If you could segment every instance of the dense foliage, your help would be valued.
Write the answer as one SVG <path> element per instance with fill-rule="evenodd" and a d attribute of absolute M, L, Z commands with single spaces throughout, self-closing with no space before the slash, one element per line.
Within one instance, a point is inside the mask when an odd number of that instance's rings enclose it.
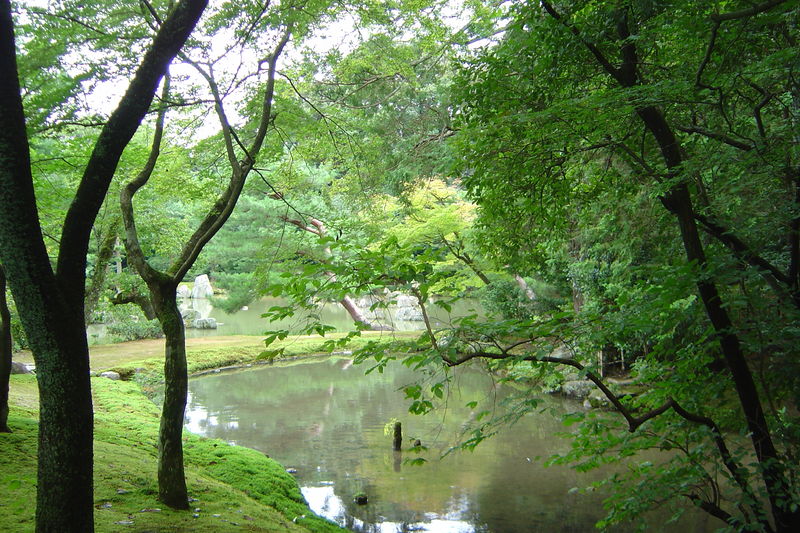
<path fill-rule="evenodd" d="M 213 303 L 233 313 L 262 294 L 287 298 L 266 317 L 306 316 L 300 330 L 323 335 L 333 329 L 320 321 L 319 305 L 337 301 L 353 316 L 354 331 L 326 342 L 330 350 L 342 348 L 364 329 L 391 329 L 398 304 L 417 310 L 424 333 L 402 362 L 420 371 L 421 381 L 406 388 L 412 412 L 425 414 L 445 397 L 452 367 L 477 359 L 520 391 L 501 411 L 479 415 L 463 447 L 470 448 L 533 408 L 542 389 L 557 390 L 569 382 L 589 382 L 605 409 L 568 414 L 572 451 L 549 460 L 585 470 L 616 460 L 629 463 L 628 473 L 606 480 L 612 489 L 603 526 L 636 519 L 656 505 L 699 506 L 731 531 L 793 531 L 800 527 L 799 327 L 800 307 L 800 110 L 798 0 L 715 0 L 706 2 L 645 0 L 327 2 L 305 2 L 213 4 L 173 63 L 172 75 L 141 113 L 105 174 L 88 210 L 75 207 L 74 192 L 87 190 L 86 165 L 104 156 L 97 144 L 115 118 L 100 104 L 104 91 L 133 77 L 169 11 L 165 2 L 56 2 L 46 8 L 27 6 L 15 12 L 18 68 L 25 114 L 25 131 L 0 143 L 3 154 L 30 153 L 27 176 L 37 192 L 26 238 L 9 222 L 0 235 L 16 306 L 11 305 L 18 346 L 29 343 L 48 376 L 58 358 L 41 356 L 45 328 L 23 296 L 27 269 L 11 251 L 36 240 L 37 262 L 50 289 L 87 319 L 133 312 L 108 313 L 110 304 L 135 304 L 157 317 L 173 343 L 167 354 L 179 363 L 183 331 L 174 296 L 177 284 L 205 272 L 227 294 Z M 483 312 L 436 322 L 429 317 L 434 306 L 449 314 L 455 301 L 466 297 L 483 302 Z M 397 357 L 386 346 L 367 342 L 354 355 L 378 371 Z M 637 450 L 665 450 L 659 464 L 637 462 Z M 125 337 L 139 335 L 148 323 L 119 324 Z M 266 345 L 289 336 L 286 329 L 269 333 Z M 173 422 L 183 415 L 179 401 L 172 410 Z M 58 257 L 54 275 L 48 257 Z"/>

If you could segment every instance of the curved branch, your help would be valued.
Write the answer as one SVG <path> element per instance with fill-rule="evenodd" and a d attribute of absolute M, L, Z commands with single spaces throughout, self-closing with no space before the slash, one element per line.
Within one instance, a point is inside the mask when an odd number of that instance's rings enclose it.
<path fill-rule="evenodd" d="M 61 287 L 76 306 L 83 304 L 85 267 L 91 228 L 104 199 L 122 153 L 137 129 L 150 106 L 154 93 L 170 62 L 184 44 L 206 7 L 208 0 L 183 0 L 176 5 L 155 37 L 118 107 L 112 114 L 100 134 L 85 169 L 78 189 L 64 221 L 56 274 Z"/>
<path fill-rule="evenodd" d="M 686 133 L 699 134 L 712 139 L 722 142 L 740 150 L 747 151 L 753 150 L 755 147 L 751 144 L 738 140 L 720 133 L 697 126 L 675 126 L 678 130 Z"/>
<path fill-rule="evenodd" d="M 578 361 L 548 356 L 537 356 L 531 355 L 520 358 L 520 360 L 567 365 L 577 369 L 582 373 L 598 387 L 615 408 L 625 419 L 628 424 L 628 429 L 632 434 L 644 423 L 661 415 L 671 409 L 681 417 L 688 421 L 707 427 L 710 431 L 723 462 L 730 474 L 745 495 L 751 498 L 755 497 L 743 473 L 744 469 L 731 454 L 722 436 L 722 432 L 715 422 L 708 417 L 692 413 L 683 408 L 677 401 L 670 397 L 661 405 L 639 416 L 635 416 L 605 384 L 601 378 Z M 450 366 L 456 366 L 476 358 L 500 360 L 515 357 L 509 353 L 511 348 L 503 348 L 500 353 L 484 352 L 478 352 L 466 354 L 455 361 L 442 354 L 443 361 Z"/>
<path fill-rule="evenodd" d="M 738 11 L 721 14 L 717 14 L 711 15 L 711 19 L 716 22 L 721 22 L 745 18 L 754 16 L 786 2 L 786 0 L 770 0 Z"/>
<path fill-rule="evenodd" d="M 800 308 L 800 296 L 793 284 L 792 279 L 754 251 L 738 237 L 729 230 L 709 217 L 694 211 L 693 216 L 701 225 L 704 230 L 722 243 L 741 261 L 757 269 L 767 283 L 779 297 Z"/>
<path fill-rule="evenodd" d="M 180 58 L 193 67 L 206 81 L 212 94 L 215 106 L 214 106 L 222 131 L 223 139 L 229 163 L 233 169 L 241 171 L 236 155 L 233 143 L 233 132 L 226 114 L 217 83 L 210 68 L 207 72 L 196 62 L 192 60 L 185 54 L 181 53 Z"/>
<path fill-rule="evenodd" d="M 128 183 L 120 191 L 120 205 L 124 226 L 124 242 L 128 257 L 136 270 L 145 281 L 149 283 L 159 279 L 161 274 L 148 263 L 140 245 L 135 219 L 133 205 L 133 198 L 137 191 L 148 182 L 154 170 L 160 154 L 160 147 L 162 139 L 167 108 L 163 105 L 158 112 L 150 153 L 142 170 Z M 170 78 L 168 73 L 165 77 L 162 92 L 162 99 L 166 100 L 169 94 Z"/>
<path fill-rule="evenodd" d="M 721 22 L 719 21 L 714 21 L 711 32 L 711 34 L 705 54 L 699 66 L 695 76 L 695 85 L 700 88 L 713 89 L 713 87 L 706 85 L 702 82 L 702 76 L 705 69 L 710 60 L 715 45 L 718 32 Z"/>

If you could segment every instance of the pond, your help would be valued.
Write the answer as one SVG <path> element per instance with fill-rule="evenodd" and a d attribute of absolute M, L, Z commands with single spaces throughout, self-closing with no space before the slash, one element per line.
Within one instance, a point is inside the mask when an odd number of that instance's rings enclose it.
<path fill-rule="evenodd" d="M 591 532 L 594 523 L 604 516 L 601 494 L 579 494 L 571 488 L 584 487 L 604 474 L 582 474 L 563 466 L 545 467 L 539 459 L 568 448 L 568 441 L 553 436 L 567 429 L 548 414 L 532 413 L 470 452 L 459 451 L 440 457 L 463 437 L 468 422 L 475 417 L 466 402 L 487 400 L 496 405 L 505 393 L 485 372 L 460 367 L 447 395 L 447 410 L 424 416 L 410 415 L 401 388 L 415 378 L 412 371 L 400 365 L 389 366 L 385 372 L 364 375 L 365 367 L 341 358 L 303 360 L 250 370 L 216 374 L 191 380 L 186 422 L 187 430 L 265 452 L 288 468 L 295 468 L 298 482 L 313 511 L 355 531 L 385 533 L 423 531 L 462 533 L 483 532 Z M 396 453 L 383 427 L 394 417 L 403 422 L 404 452 Z M 705 515 L 694 514 L 666 531 L 711 531 Z M 558 411 L 580 409 L 579 405 L 556 398 L 548 398 L 549 406 Z M 428 449 L 419 455 L 407 449 L 416 438 Z M 364 491 L 370 502 L 364 506 L 353 503 L 354 494 Z M 419 467 L 408 462 L 418 456 L 428 461 Z"/>
<path fill-rule="evenodd" d="M 263 315 L 270 307 L 286 305 L 286 301 L 279 298 L 264 298 L 251 303 L 247 308 L 231 314 L 214 307 L 208 299 L 184 299 L 181 305 L 181 309 L 189 308 L 196 309 L 202 318 L 214 317 L 219 325 L 217 329 L 186 329 L 186 338 L 225 335 L 262 335 L 269 329 L 287 329 L 294 333 L 300 331 L 308 314 L 298 312 L 297 316 L 270 323 Z M 476 299 L 464 299 L 455 303 L 450 313 L 435 305 L 429 306 L 429 311 L 434 327 L 440 327 L 450 323 L 453 318 L 475 313 L 481 314 L 482 310 Z M 353 329 L 353 320 L 341 305 L 334 303 L 322 305 L 319 314 L 322 322 L 335 327 L 337 331 L 349 331 Z M 391 313 L 386 322 L 398 331 L 424 330 L 424 324 L 420 321 L 397 320 Z M 92 324 L 87 329 L 87 336 L 92 344 L 102 344 L 108 341 L 105 324 Z"/>

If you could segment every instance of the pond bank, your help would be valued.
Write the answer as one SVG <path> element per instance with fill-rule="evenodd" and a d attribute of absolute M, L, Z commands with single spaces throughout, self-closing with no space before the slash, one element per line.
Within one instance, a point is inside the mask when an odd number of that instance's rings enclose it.
<path fill-rule="evenodd" d="M 185 436 L 185 461 L 192 511 L 174 511 L 161 505 L 156 499 L 156 463 L 159 408 L 147 399 L 135 383 L 93 378 L 92 383 L 95 414 L 95 527 L 98 532 L 141 531 L 183 531 L 202 532 L 249 531 L 326 532 L 343 531 L 310 512 L 293 477 L 285 472 L 283 466 L 256 451 L 189 434 Z M 0 521 L 0 531 L 27 532 L 33 529 L 36 476 L 36 451 L 38 416 L 38 397 L 35 375 L 16 375 L 11 378 L 11 409 L 9 423 L 14 433 L 0 435 L 0 485 L 4 493 Z"/>
<path fill-rule="evenodd" d="M 95 525 L 98 532 L 171 530 L 199 532 L 250 531 L 341 532 L 337 526 L 316 516 L 308 509 L 295 480 L 281 465 L 259 452 L 187 433 L 184 438 L 186 470 L 193 512 L 177 512 L 161 506 L 156 499 L 157 440 L 159 408 L 146 397 L 163 379 L 164 339 L 155 339 L 90 347 L 90 366 L 93 372 L 113 371 L 137 383 L 98 378 L 92 380 L 95 415 Z M 36 479 L 36 458 L 38 415 L 38 392 L 35 375 L 15 375 L 11 377 L 9 423 L 14 433 L 0 435 L 0 488 L 4 494 L 0 516 L 0 531 L 27 532 L 33 529 Z M 258 363 L 264 347 L 262 336 L 228 336 L 222 337 L 187 339 L 188 370 L 193 374 L 214 369 Z M 322 352 L 322 342 L 337 335 L 324 338 L 317 336 L 295 336 L 279 342 L 289 356 Z M 363 342 L 369 340 L 410 338 L 416 334 L 365 332 Z M 14 353 L 14 361 L 33 364 L 30 352 Z"/>

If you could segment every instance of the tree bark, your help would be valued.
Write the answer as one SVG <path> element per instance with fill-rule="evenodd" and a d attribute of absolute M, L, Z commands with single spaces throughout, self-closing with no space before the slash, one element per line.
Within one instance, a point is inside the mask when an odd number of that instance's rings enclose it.
<path fill-rule="evenodd" d="M 184 324 L 177 304 L 176 295 L 177 284 L 170 282 L 151 286 L 158 318 L 166 338 L 164 371 L 165 381 L 164 399 L 159 431 L 158 492 L 158 500 L 175 509 L 189 509 L 187 486 L 184 473 L 182 438 L 188 387 L 188 378 L 185 345 Z"/>
<path fill-rule="evenodd" d="M 9 384 L 12 362 L 12 355 L 11 318 L 6 297 L 6 281 L 5 272 L 0 265 L 0 432 L 11 432 L 8 424 L 9 404 L 8 406 L 9 394 Z"/>
<path fill-rule="evenodd" d="M 517 273 L 514 273 L 514 279 L 518 286 L 524 293 L 529 300 L 534 301 L 536 300 L 536 295 L 524 278 Z"/>

